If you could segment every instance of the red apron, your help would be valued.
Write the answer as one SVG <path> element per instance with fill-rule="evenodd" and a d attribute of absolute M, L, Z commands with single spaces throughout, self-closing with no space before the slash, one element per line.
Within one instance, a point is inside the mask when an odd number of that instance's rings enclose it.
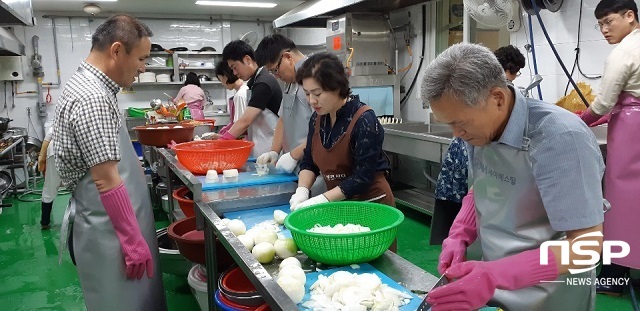
<path fill-rule="evenodd" d="M 637 139 L 637 134 L 640 130 L 640 98 L 634 97 L 630 93 L 624 92 L 619 95 L 618 100 L 611 113 L 608 129 L 607 140 L 607 156 L 606 167 L 604 176 L 605 180 L 604 190 L 605 198 L 611 203 L 611 210 L 605 214 L 604 229 L 604 240 L 621 240 L 627 242 L 630 246 L 630 254 L 623 258 L 616 258 L 611 261 L 616 264 L 640 270 L 640 236 L 636 230 L 640 223 L 640 182 L 640 144 Z"/>
<path fill-rule="evenodd" d="M 314 133 L 312 140 L 312 156 L 322 175 L 326 184 L 328 191 L 340 185 L 342 181 L 352 175 L 354 164 L 352 152 L 350 147 L 351 133 L 357 121 L 363 113 L 371 108 L 367 106 L 362 106 L 355 114 L 347 129 L 331 148 L 327 149 L 322 145 L 322 141 L 320 135 L 320 115 L 316 119 Z M 369 201 L 384 204 L 395 207 L 395 201 L 384 172 L 379 171 L 376 174 L 373 181 L 365 195 L 357 195 L 350 199 L 357 201 Z"/>

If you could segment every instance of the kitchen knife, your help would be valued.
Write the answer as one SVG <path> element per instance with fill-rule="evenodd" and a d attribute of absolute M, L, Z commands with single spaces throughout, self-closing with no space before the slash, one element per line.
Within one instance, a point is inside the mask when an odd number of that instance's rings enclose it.
<path fill-rule="evenodd" d="M 428 296 L 428 294 L 436 288 L 449 283 L 449 282 L 448 278 L 444 275 L 442 275 L 435 284 L 429 291 L 422 302 L 419 306 L 417 310 L 418 311 L 426 311 L 430 310 L 431 306 L 426 300 Z"/>

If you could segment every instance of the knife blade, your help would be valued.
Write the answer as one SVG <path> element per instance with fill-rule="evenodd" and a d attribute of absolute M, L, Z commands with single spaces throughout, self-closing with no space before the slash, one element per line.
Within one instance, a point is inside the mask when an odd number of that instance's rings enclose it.
<path fill-rule="evenodd" d="M 417 310 L 418 311 L 426 311 L 430 310 L 431 306 L 426 300 L 428 296 L 429 293 L 436 288 L 444 285 L 449 283 L 449 279 L 444 275 L 442 275 L 434 285 L 428 292 L 421 304 L 419 306 Z"/>

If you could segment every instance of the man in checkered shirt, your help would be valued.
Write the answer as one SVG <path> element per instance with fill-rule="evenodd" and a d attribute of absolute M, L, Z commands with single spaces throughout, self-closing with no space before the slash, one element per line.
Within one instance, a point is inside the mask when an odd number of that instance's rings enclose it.
<path fill-rule="evenodd" d="M 152 32 L 148 27 L 130 15 L 120 14 L 110 18 L 97 28 L 92 37 L 92 47 L 89 55 L 65 86 L 56 108 L 54 149 L 56 166 L 64 184 L 74 191 L 67 215 L 75 210 L 71 235 L 69 239 L 70 251 L 78 269 L 86 304 L 88 310 L 165 310 L 166 306 L 158 260 L 158 250 L 152 210 L 144 176 L 127 132 L 122 123 L 116 96 L 120 87 L 129 87 L 137 75 L 145 70 L 145 60 L 149 57 Z M 64 228 L 69 221 L 65 216 Z"/>

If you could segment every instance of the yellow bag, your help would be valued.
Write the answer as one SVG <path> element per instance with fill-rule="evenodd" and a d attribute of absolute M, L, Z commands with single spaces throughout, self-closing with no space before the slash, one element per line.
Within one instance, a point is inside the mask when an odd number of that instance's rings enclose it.
<path fill-rule="evenodd" d="M 572 112 L 584 111 L 587 108 L 580 97 L 574 88 L 568 95 L 563 97 L 555 103 L 555 104 Z M 590 105 L 594 101 L 595 97 L 590 86 L 582 81 L 577 83 L 578 88 L 582 93 Z"/>

